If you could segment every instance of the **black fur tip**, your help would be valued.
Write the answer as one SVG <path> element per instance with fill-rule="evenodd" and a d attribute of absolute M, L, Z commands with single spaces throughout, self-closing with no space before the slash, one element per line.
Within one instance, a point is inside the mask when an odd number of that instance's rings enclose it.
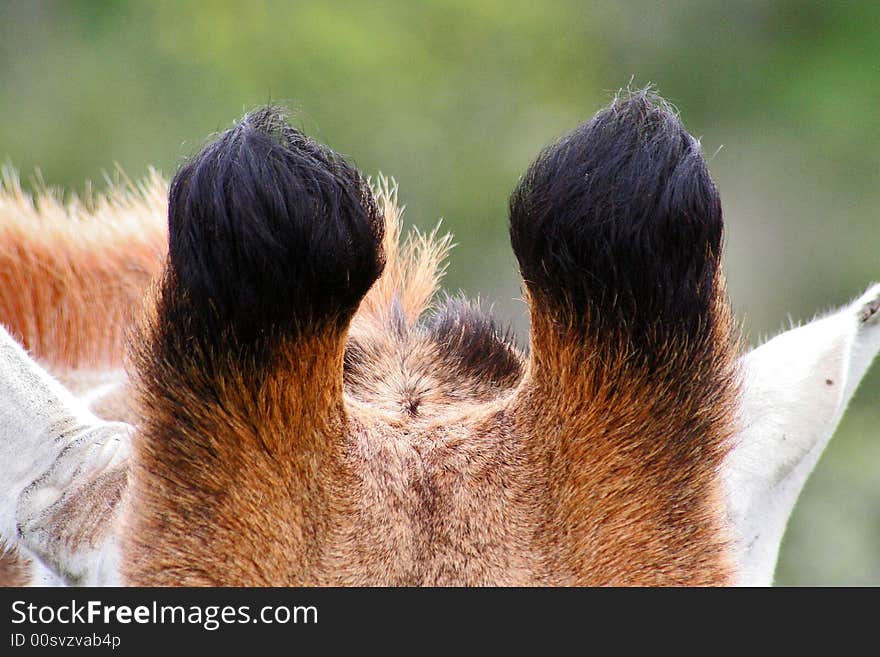
<path fill-rule="evenodd" d="M 483 382 L 498 386 L 511 386 L 522 376 L 522 362 L 512 333 L 500 327 L 492 316 L 482 310 L 479 305 L 462 298 L 447 298 L 427 322 L 427 328 L 440 354 L 450 368 Z"/>
<path fill-rule="evenodd" d="M 283 109 L 268 107 L 249 113 L 179 170 L 171 185 L 169 200 L 169 268 L 167 285 L 176 298 L 185 299 L 186 312 L 201 331 L 231 332 L 243 343 L 274 331 L 302 331 L 316 323 L 348 319 L 385 264 L 381 247 L 383 222 L 365 180 L 347 160 L 288 125 Z"/>
<path fill-rule="evenodd" d="M 701 153 L 700 144 L 687 132 L 670 106 L 648 89 L 621 95 L 589 121 L 543 151 L 522 178 L 510 201 L 510 235 L 524 280 L 536 302 L 560 305 L 576 324 L 579 319 L 598 329 L 612 322 L 615 330 L 638 333 L 658 324 L 694 332 L 705 326 L 721 252 L 723 226 L 720 199 Z"/>

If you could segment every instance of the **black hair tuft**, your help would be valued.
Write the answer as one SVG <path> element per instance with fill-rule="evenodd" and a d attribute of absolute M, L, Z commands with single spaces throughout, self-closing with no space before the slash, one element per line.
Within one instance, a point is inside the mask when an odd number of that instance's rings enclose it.
<path fill-rule="evenodd" d="M 522 273 L 534 302 L 563 308 L 565 317 L 583 329 L 624 332 L 631 337 L 645 335 L 659 324 L 663 334 L 705 332 L 721 253 L 723 225 L 720 198 L 701 153 L 700 143 L 687 132 L 670 106 L 649 89 L 623 94 L 583 125 L 543 151 L 521 179 L 510 200 L 510 236 Z"/>
<path fill-rule="evenodd" d="M 427 321 L 427 328 L 442 358 L 453 368 L 461 372 L 468 373 L 478 380 L 504 386 L 513 384 L 522 376 L 522 362 L 512 333 L 499 327 L 493 316 L 480 309 L 478 304 L 462 298 L 451 297 L 446 299 Z"/>
<path fill-rule="evenodd" d="M 266 334 L 300 333 L 316 323 L 348 320 L 385 265 L 382 249 L 383 222 L 367 184 L 357 170 L 342 157 L 288 125 L 284 111 L 270 106 L 249 113 L 179 170 L 171 185 L 169 200 L 169 263 L 165 295 L 183 304 L 178 317 L 191 331 L 208 337 L 231 334 L 244 345 Z"/>

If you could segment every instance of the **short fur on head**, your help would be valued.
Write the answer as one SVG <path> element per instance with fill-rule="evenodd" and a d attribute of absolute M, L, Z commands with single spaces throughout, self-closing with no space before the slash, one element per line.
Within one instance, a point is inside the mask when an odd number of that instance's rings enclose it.
<path fill-rule="evenodd" d="M 50 365 L 62 368 L 61 379 L 84 390 L 78 400 L 34 363 L 5 331 L 0 331 L 0 453 L 33 459 L 0 473 L 0 535 L 40 557 L 43 581 L 148 585 L 695 585 L 769 581 L 788 511 L 880 342 L 880 286 L 829 318 L 785 334 L 737 361 L 739 346 L 720 263 L 723 228 L 719 197 L 699 149 L 668 104 L 649 91 L 621 93 L 608 108 L 543 151 L 520 180 L 510 201 L 510 233 L 530 308 L 531 330 L 527 353 L 477 304 L 451 297 L 434 304 L 450 237 L 414 233 L 401 244 L 397 188 L 381 177 L 372 191 L 351 163 L 290 127 L 277 107 L 252 111 L 182 167 L 169 188 L 167 261 L 156 279 L 129 349 L 131 382 L 116 373 L 89 380 L 92 351 L 52 350 L 33 315 L 47 306 L 23 304 L 12 291 L 0 296 L 0 318 L 13 314 L 15 326 Z M 124 271 L 114 247 L 73 258 L 61 240 L 36 254 L 47 263 L 30 268 L 24 255 L 4 253 L 24 297 L 50 298 L 58 277 L 22 274 L 67 268 L 61 278 L 81 281 L 60 332 L 77 330 L 101 303 L 130 309 L 113 315 L 112 336 L 129 329 L 133 295 L 103 290 L 105 265 Z M 802 397 L 817 411 L 816 423 L 792 400 Z M 8 573 L 19 573 L 23 563 L 8 557 Z M 150 278 L 137 271 L 138 297 Z M 61 485 L 74 466 L 79 478 Z"/>

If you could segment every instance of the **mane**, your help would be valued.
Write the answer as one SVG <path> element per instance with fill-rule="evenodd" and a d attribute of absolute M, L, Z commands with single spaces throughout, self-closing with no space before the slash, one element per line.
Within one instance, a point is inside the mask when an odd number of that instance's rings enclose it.
<path fill-rule="evenodd" d="M 103 193 L 88 192 L 83 196 L 71 195 L 65 200 L 62 192 L 39 183 L 35 195 L 23 191 L 17 172 L 6 166 L 0 182 L 0 320 L 37 359 L 53 369 L 78 368 L 109 368 L 121 366 L 125 349 L 125 334 L 139 308 L 148 285 L 161 269 L 166 249 L 165 213 L 167 205 L 167 185 L 158 172 L 152 170 L 139 184 L 123 178 Z"/>
<path fill-rule="evenodd" d="M 409 327 L 415 324 L 431 306 L 446 268 L 445 261 L 452 244 L 452 234 L 441 234 L 439 225 L 429 233 L 424 233 L 412 228 L 405 239 L 401 239 L 404 208 L 398 201 L 398 186 L 394 180 L 380 174 L 372 184 L 372 190 L 380 211 L 384 218 L 384 235 L 382 245 L 387 263 L 382 273 L 366 295 L 353 321 L 351 332 L 356 335 L 360 331 L 374 330 L 387 324 L 390 313 L 398 312 Z"/>

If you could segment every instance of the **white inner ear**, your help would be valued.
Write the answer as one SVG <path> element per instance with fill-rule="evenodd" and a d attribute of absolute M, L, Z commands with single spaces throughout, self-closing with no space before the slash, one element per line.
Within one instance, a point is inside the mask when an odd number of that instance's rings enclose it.
<path fill-rule="evenodd" d="M 50 573 L 68 584 L 118 584 L 116 539 L 113 526 L 119 514 L 118 504 L 96 497 L 94 483 L 126 465 L 130 447 L 131 426 L 124 423 L 103 421 L 93 415 L 85 405 L 49 375 L 0 326 L 0 536 L 42 562 L 36 573 L 48 582 Z"/>
<path fill-rule="evenodd" d="M 849 401 L 880 347 L 880 285 L 876 285 L 851 305 L 833 314 L 782 334 L 744 356 L 740 361 L 744 387 L 740 410 L 740 431 L 735 444 L 724 465 L 723 473 L 729 516 L 734 535 L 738 583 L 744 585 L 771 585 L 779 549 L 787 522 L 802 488 L 837 426 Z"/>

